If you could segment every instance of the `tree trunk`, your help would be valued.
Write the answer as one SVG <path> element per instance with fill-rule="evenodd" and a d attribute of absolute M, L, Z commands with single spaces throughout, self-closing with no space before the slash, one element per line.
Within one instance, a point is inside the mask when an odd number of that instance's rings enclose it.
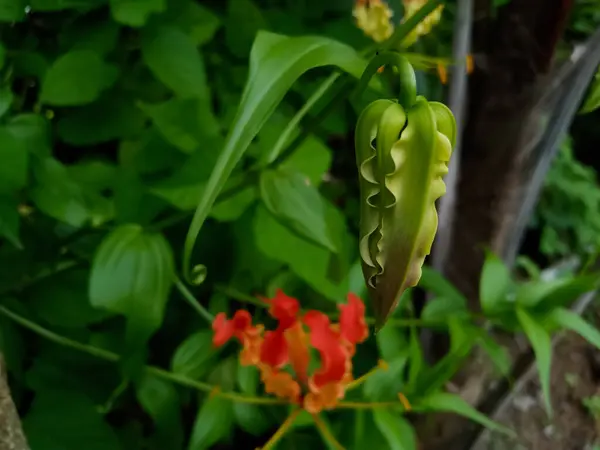
<path fill-rule="evenodd" d="M 0 354 L 0 450 L 30 450 L 22 430 L 17 410 L 11 397 L 7 379 L 7 375 L 5 371 L 5 365 L 3 359 Z"/>
<path fill-rule="evenodd" d="M 504 241 L 498 234 L 504 224 L 515 216 L 519 200 L 527 185 L 521 169 L 526 145 L 541 129 L 542 119 L 535 107 L 544 91 L 557 43 L 563 32 L 573 0 L 516 0 L 498 10 L 498 17 L 494 20 L 490 17 L 480 18 L 486 7 L 479 2 L 475 15 L 476 23 L 474 30 L 474 53 L 485 55 L 483 68 L 477 71 L 471 80 L 469 118 L 463 137 L 463 150 L 453 235 L 445 271 L 449 279 L 468 296 L 474 309 L 478 307 L 478 284 L 485 247 L 501 255 Z"/>

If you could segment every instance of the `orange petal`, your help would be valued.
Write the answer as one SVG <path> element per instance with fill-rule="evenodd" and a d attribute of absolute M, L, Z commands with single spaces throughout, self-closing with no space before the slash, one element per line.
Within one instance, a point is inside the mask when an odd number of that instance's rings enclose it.
<path fill-rule="evenodd" d="M 448 79 L 447 70 L 445 66 L 441 64 L 438 64 L 437 67 L 438 74 L 440 79 L 441 83 L 445 85 L 447 83 Z"/>
<path fill-rule="evenodd" d="M 308 335 L 304 330 L 300 322 L 296 322 L 294 325 L 285 331 L 285 336 L 288 346 L 288 352 L 290 364 L 294 370 L 296 377 L 302 384 L 306 384 L 308 376 L 307 374 L 310 357 L 308 345 Z"/>
<path fill-rule="evenodd" d="M 276 369 L 273 369 L 267 366 L 263 366 L 261 372 L 261 378 L 265 387 L 265 392 L 276 395 L 278 397 L 287 399 L 291 402 L 298 402 L 299 400 L 301 391 L 300 386 L 288 372 L 281 372 Z"/>
<path fill-rule="evenodd" d="M 343 397 L 344 393 L 344 389 L 342 385 L 338 383 L 330 383 L 318 389 L 319 390 L 311 388 L 311 392 L 306 395 L 304 399 L 304 409 L 312 414 L 318 413 L 324 409 L 333 409 L 337 404 L 339 399 Z"/>

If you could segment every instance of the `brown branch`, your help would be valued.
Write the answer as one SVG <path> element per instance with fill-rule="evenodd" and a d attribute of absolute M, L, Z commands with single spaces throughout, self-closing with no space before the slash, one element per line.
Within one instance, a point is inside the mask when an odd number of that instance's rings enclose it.
<path fill-rule="evenodd" d="M 11 397 L 6 374 L 4 361 L 0 354 L 0 450 L 30 450 L 23 432 L 17 410 Z"/>

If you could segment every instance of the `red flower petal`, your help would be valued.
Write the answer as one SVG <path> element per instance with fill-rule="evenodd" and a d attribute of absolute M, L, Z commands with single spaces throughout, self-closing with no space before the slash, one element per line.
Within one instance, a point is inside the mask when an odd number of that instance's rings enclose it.
<path fill-rule="evenodd" d="M 218 313 L 214 320 L 213 319 L 212 328 L 214 332 L 213 339 L 213 345 L 217 347 L 224 345 L 227 341 L 233 337 L 234 331 L 234 327 L 232 321 L 228 320 L 225 313 Z"/>
<path fill-rule="evenodd" d="M 223 345 L 234 336 L 237 337 L 240 342 L 243 342 L 244 334 L 252 329 L 252 318 L 249 312 L 242 310 L 237 310 L 232 319 L 228 320 L 225 313 L 218 313 L 214 320 L 212 326 L 214 333 L 213 340 L 213 344 L 218 347 Z"/>
<path fill-rule="evenodd" d="M 345 305 L 339 305 L 340 313 L 340 327 L 341 335 L 348 341 L 353 344 L 363 342 L 368 336 L 368 328 L 365 321 L 365 306 L 359 297 L 352 293 L 348 294 L 348 303 Z"/>
<path fill-rule="evenodd" d="M 279 330 L 266 332 L 261 346 L 260 355 L 260 361 L 274 368 L 282 367 L 289 360 L 288 345 L 284 335 L 283 331 L 278 329 Z"/>
<path fill-rule="evenodd" d="M 279 328 L 286 329 L 290 327 L 296 322 L 298 313 L 300 309 L 299 302 L 294 298 L 287 296 L 281 289 L 277 289 L 275 297 L 267 300 L 271 306 L 269 311 L 271 315 L 279 321 Z"/>
<path fill-rule="evenodd" d="M 323 313 L 316 311 L 309 311 L 304 317 L 304 323 L 310 328 L 311 334 L 311 345 L 319 351 L 321 359 L 321 368 L 313 375 L 313 382 L 317 387 L 321 387 L 329 383 L 336 383 L 343 379 L 348 367 L 349 359 L 349 355 L 340 339 L 340 335 L 331 328 L 329 318 Z"/>

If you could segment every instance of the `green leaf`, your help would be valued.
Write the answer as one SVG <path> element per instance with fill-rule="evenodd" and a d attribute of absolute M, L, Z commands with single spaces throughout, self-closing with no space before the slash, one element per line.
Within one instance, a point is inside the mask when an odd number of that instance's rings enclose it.
<path fill-rule="evenodd" d="M 578 334 L 600 350 L 600 332 L 593 326 L 573 311 L 563 308 L 557 308 L 550 313 L 549 317 L 554 323 L 562 328 L 570 330 Z"/>
<path fill-rule="evenodd" d="M 163 380 L 151 375 L 145 375 L 142 379 L 136 386 L 136 392 L 138 400 L 144 409 L 152 418 L 155 424 L 155 433 L 157 442 L 161 448 L 178 449 L 182 448 L 183 442 L 183 431 L 181 422 L 180 401 L 177 391 L 171 383 Z"/>
<path fill-rule="evenodd" d="M 171 370 L 176 373 L 187 376 L 192 379 L 198 379 L 204 376 L 211 367 L 213 361 L 218 354 L 215 350 L 212 344 L 212 338 L 213 334 L 211 330 L 204 330 L 191 335 L 178 346 L 173 356 L 171 364 Z"/>
<path fill-rule="evenodd" d="M 34 174 L 37 182 L 30 192 L 30 197 L 37 207 L 46 214 L 58 220 L 69 224 L 75 227 L 80 227 L 89 221 L 94 225 L 102 224 L 114 216 L 113 204 L 97 192 L 83 187 L 71 178 L 66 167 L 52 158 L 43 158 L 34 165 Z"/>
<path fill-rule="evenodd" d="M 206 103 L 194 98 L 187 99 L 173 99 L 158 105 L 140 103 L 139 106 L 147 116 L 151 118 L 154 124 L 166 140 L 184 152 L 191 153 L 195 151 L 214 152 L 219 150 L 215 146 L 215 140 L 219 136 L 220 128 L 215 118 Z"/>
<path fill-rule="evenodd" d="M 93 306 L 122 314 L 127 317 L 127 343 L 134 347 L 141 346 L 162 323 L 165 307 L 171 287 L 174 270 L 173 254 L 169 244 L 161 234 L 146 232 L 139 225 L 122 225 L 106 236 L 98 249 L 93 261 L 90 282 L 90 301 Z"/>
<path fill-rule="evenodd" d="M 574 301 L 580 296 L 595 289 L 598 285 L 599 278 L 597 273 L 593 273 L 574 277 L 568 276 L 553 280 L 539 281 L 532 281 L 522 284 L 517 291 L 517 303 L 527 308 L 534 308 L 539 312 L 547 312 L 557 307 L 567 306 Z"/>
<path fill-rule="evenodd" d="M 246 394 L 251 395 L 256 395 L 259 383 L 259 372 L 257 367 L 253 366 L 245 366 L 238 363 L 237 374 L 237 383 L 241 391 Z"/>
<path fill-rule="evenodd" d="M 550 336 L 540 324 L 523 309 L 518 308 L 516 312 L 519 321 L 533 348 L 536 359 L 536 364 L 538 369 L 546 410 L 549 416 L 552 416 L 552 409 L 550 387 L 552 348 L 551 340 Z"/>
<path fill-rule="evenodd" d="M 25 290 L 24 294 L 28 299 L 27 303 L 35 313 L 34 314 L 53 326 L 77 328 L 105 319 L 109 314 L 104 311 L 97 310 L 90 305 L 88 297 L 88 284 L 89 270 L 78 269 L 62 272 L 42 280 Z"/>
<path fill-rule="evenodd" d="M 348 256 L 341 252 L 351 249 L 351 239 L 348 235 L 344 219 L 340 212 L 329 205 L 327 212 L 326 219 L 332 231 L 331 235 L 335 240 L 335 246 L 340 249 L 340 253 L 334 254 L 299 237 L 277 221 L 264 207 L 258 206 L 254 221 L 254 236 L 257 247 L 265 256 L 289 265 L 290 269 L 316 290 L 332 301 L 340 301 L 347 295 L 347 274 L 350 263 Z"/>
<path fill-rule="evenodd" d="M 404 354 L 401 354 L 392 359 L 388 360 L 388 366 L 386 370 L 380 369 L 375 373 L 368 377 L 363 386 L 363 392 L 365 396 L 372 401 L 392 401 L 397 400 L 398 393 L 402 391 L 405 380 L 405 371 L 408 360 L 407 352 L 405 348 Z"/>
<path fill-rule="evenodd" d="M 509 271 L 505 264 L 495 255 L 487 251 L 480 282 L 480 300 L 483 311 L 487 313 L 492 313 L 503 309 L 502 304 L 506 302 L 506 298 L 510 285 L 511 280 Z"/>
<path fill-rule="evenodd" d="M 166 0 L 110 0 L 110 4 L 112 15 L 116 21 L 129 26 L 136 27 L 140 27 L 144 25 L 152 13 L 158 13 L 163 12 L 166 8 Z"/>
<path fill-rule="evenodd" d="M 218 195 L 237 164 L 258 132 L 283 98 L 293 83 L 304 73 L 312 68 L 328 65 L 335 65 L 359 77 L 366 66 L 366 62 L 350 47 L 330 39 L 319 37 L 297 37 L 293 38 L 261 32 L 255 40 L 250 57 L 250 73 L 233 125 L 230 129 L 224 147 L 216 164 L 195 213 L 186 238 L 183 259 L 183 270 L 186 277 L 190 276 L 190 259 L 196 238 Z"/>
<path fill-rule="evenodd" d="M 177 26 L 181 29 L 189 36 L 196 46 L 205 44 L 212 40 L 213 36 L 222 24 L 218 16 L 208 8 L 196 2 L 187 2 L 184 9 L 175 17 L 171 23 Z"/>
<path fill-rule="evenodd" d="M 376 426 L 382 433 L 386 439 L 389 450 L 417 450 L 417 441 L 415 431 L 409 422 L 401 416 L 387 409 L 380 408 L 373 410 L 373 416 Z"/>
<path fill-rule="evenodd" d="M 236 423 L 246 432 L 255 436 L 263 436 L 273 425 L 266 410 L 262 407 L 252 404 L 235 402 L 233 405 L 233 410 Z"/>
<path fill-rule="evenodd" d="M 234 55 L 241 58 L 246 57 L 251 48 L 251 42 L 255 39 L 257 32 L 266 28 L 266 22 L 259 7 L 252 0 L 230 0 L 228 4 L 226 34 L 225 38 L 227 45 Z"/>
<path fill-rule="evenodd" d="M 112 429 L 98 412 L 94 403 L 84 395 L 73 390 L 45 390 L 37 393 L 29 411 L 23 421 L 24 432 L 32 449 L 57 450 L 115 450 L 120 448 L 118 440 Z"/>
<path fill-rule="evenodd" d="M 70 9 L 88 10 L 100 6 L 106 2 L 106 0 L 31 0 L 28 2 L 32 12 L 49 11 L 58 11 Z"/>
<path fill-rule="evenodd" d="M 427 302 L 422 312 L 421 317 L 424 321 L 441 322 L 445 322 L 449 317 L 462 318 L 469 318 L 469 313 L 465 299 L 461 297 L 452 297 L 448 298 L 444 297 L 437 297 L 432 300 Z"/>
<path fill-rule="evenodd" d="M 205 69 L 203 60 L 191 39 L 182 31 L 172 26 L 162 26 L 157 28 L 153 28 L 143 34 L 142 45 L 142 54 L 145 62 L 159 80 L 181 97 L 197 97 L 205 100 L 209 100 L 209 90 L 207 84 Z"/>
<path fill-rule="evenodd" d="M 202 450 L 211 448 L 216 443 L 227 439 L 231 434 L 233 422 L 233 406 L 231 401 L 218 396 L 213 396 L 205 399 L 196 417 L 189 444 L 188 450 Z"/>
<path fill-rule="evenodd" d="M 24 18 L 25 14 L 25 7 L 26 5 L 25 0 L 0 0 L 0 22 L 11 22 L 20 21 Z"/>
<path fill-rule="evenodd" d="M 511 360 L 509 355 L 507 349 L 499 344 L 484 330 L 481 330 L 477 342 L 487 354 L 492 362 L 503 376 L 509 376 L 511 369 Z"/>
<path fill-rule="evenodd" d="M 306 175 L 313 185 L 317 186 L 321 184 L 324 175 L 330 167 L 332 159 L 331 150 L 328 146 L 315 136 L 309 135 L 303 142 L 279 167 L 285 170 L 290 169 L 298 171 Z"/>
<path fill-rule="evenodd" d="M 42 83 L 40 100 L 44 103 L 56 106 L 72 106 L 90 103 L 97 99 L 102 91 L 113 85 L 118 75 L 118 69 L 114 66 L 104 62 L 98 54 L 88 50 L 76 50 L 67 53 L 58 58 L 49 69 Z"/>
<path fill-rule="evenodd" d="M 252 186 L 241 190 L 228 198 L 215 204 L 211 212 L 210 216 L 221 222 L 225 222 L 238 220 L 242 215 L 258 198 L 258 193 L 256 188 Z"/>
<path fill-rule="evenodd" d="M 511 436 L 515 433 L 508 428 L 488 418 L 470 405 L 458 395 L 442 392 L 438 392 L 430 395 L 425 398 L 421 399 L 412 406 L 415 411 L 430 412 L 451 412 L 461 415 L 474 421 L 489 429 Z"/>
<path fill-rule="evenodd" d="M 76 146 L 82 146 L 96 144 L 118 139 L 126 139 L 136 136 L 143 130 L 145 123 L 144 115 L 131 99 L 117 93 L 104 96 L 97 101 L 74 111 L 70 111 L 60 117 L 57 127 L 59 135 L 63 141 Z"/>
<path fill-rule="evenodd" d="M 422 266 L 422 273 L 418 286 L 437 295 L 438 296 L 447 298 L 459 303 L 465 303 L 466 299 L 463 294 L 454 287 L 444 276 L 434 269 L 427 266 Z"/>
<path fill-rule="evenodd" d="M 108 19 L 103 21 L 91 20 L 84 16 L 71 23 L 67 24 L 62 29 L 59 39 L 63 47 L 68 50 L 90 50 L 100 55 L 105 56 L 114 50 L 117 44 L 119 38 L 120 26 L 113 21 Z"/>
<path fill-rule="evenodd" d="M 0 165 L 0 193 L 9 193 L 22 188 L 27 184 L 28 164 L 29 160 L 27 150 L 22 141 L 18 139 L 5 127 L 0 128 L 0 161 L 3 161 Z"/>
<path fill-rule="evenodd" d="M 23 363 L 26 357 L 25 343 L 20 331 L 16 324 L 5 317 L 0 317 L 0 352 L 3 356 L 6 365 L 6 369 L 20 381 L 23 377 Z"/>
<path fill-rule="evenodd" d="M 381 357 L 386 361 L 390 361 L 400 355 L 405 355 L 408 348 L 408 343 L 403 331 L 403 330 L 397 327 L 389 326 L 381 329 L 375 336 Z"/>
<path fill-rule="evenodd" d="M 4 127 L 31 153 L 42 157 L 51 156 L 51 145 L 49 135 L 49 129 L 47 120 L 41 115 L 27 113 L 11 117 Z"/>
<path fill-rule="evenodd" d="M 0 90 L 0 118 L 7 112 L 8 112 L 12 104 L 14 97 L 13 93 L 10 89 L 6 87 L 2 87 Z"/>
<path fill-rule="evenodd" d="M 337 251 L 332 239 L 325 215 L 327 206 L 316 188 L 312 186 L 307 178 L 296 172 L 288 172 L 268 170 L 261 173 L 260 188 L 262 200 L 269 211 L 280 221 L 300 236 L 335 253 Z"/>
<path fill-rule="evenodd" d="M 0 238 L 3 237 L 7 239 L 11 244 L 20 249 L 23 247 L 19 237 L 19 229 L 20 217 L 18 211 L 18 202 L 14 198 L 7 196 L 0 196 Z"/>
<path fill-rule="evenodd" d="M 596 110 L 600 105 L 600 66 L 588 89 L 588 92 L 585 100 L 578 114 L 585 114 L 590 113 Z"/>

